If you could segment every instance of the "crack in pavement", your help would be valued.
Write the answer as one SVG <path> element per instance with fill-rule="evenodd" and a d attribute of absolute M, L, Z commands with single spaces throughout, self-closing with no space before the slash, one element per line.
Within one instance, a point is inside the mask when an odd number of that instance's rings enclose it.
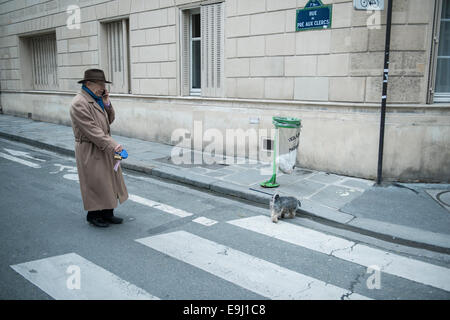
<path fill-rule="evenodd" d="M 315 282 L 313 281 L 312 281 L 307 284 L 307 288 L 304 289 L 297 292 L 296 291 L 296 295 L 297 295 L 306 291 L 310 290 L 311 289 L 311 285 Z"/>
<path fill-rule="evenodd" d="M 355 280 L 354 280 L 350 283 L 350 287 L 349 292 L 344 294 L 341 296 L 341 300 L 344 300 L 346 298 L 348 299 L 350 296 L 351 295 L 354 293 L 355 287 L 358 284 L 360 284 L 360 278 L 364 276 L 366 274 L 365 272 L 361 274 L 358 274 Z"/>
<path fill-rule="evenodd" d="M 340 251 L 350 249 L 350 252 L 352 252 L 354 247 L 359 243 L 356 242 L 354 243 L 349 247 L 341 248 L 332 250 L 329 254 L 329 256 L 330 256 L 337 257 L 333 255 L 336 251 Z M 339 258 L 338 256 L 337 258 Z"/>
<path fill-rule="evenodd" d="M 218 254 L 224 255 L 228 255 L 228 252 L 229 248 L 225 248 L 224 250 L 217 253 Z"/>
<path fill-rule="evenodd" d="M 380 271 L 383 272 L 384 272 L 385 269 L 393 263 L 392 259 L 391 262 L 390 260 L 387 264 L 380 267 Z"/>

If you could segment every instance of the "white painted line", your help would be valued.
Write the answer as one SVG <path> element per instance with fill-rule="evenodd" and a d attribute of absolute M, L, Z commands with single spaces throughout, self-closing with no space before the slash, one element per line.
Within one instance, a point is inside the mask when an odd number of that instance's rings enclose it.
<path fill-rule="evenodd" d="M 23 157 L 38 161 L 42 162 L 46 162 L 46 160 L 41 159 L 30 156 L 28 152 L 19 151 L 11 149 L 3 148 L 3 149 L 9 153 L 14 156 L 21 157 Z"/>
<path fill-rule="evenodd" d="M 63 179 L 64 177 L 65 179 L 79 182 L 79 178 L 78 174 L 67 174 L 63 175 Z"/>
<path fill-rule="evenodd" d="M 158 300 L 160 299 L 148 293 L 144 290 L 120 278 L 108 271 L 102 268 L 74 253 L 67 254 L 24 263 L 11 266 L 13 269 L 53 298 L 59 300 L 106 300 Z"/>
<path fill-rule="evenodd" d="M 276 224 L 272 223 L 269 217 L 265 216 L 256 216 L 247 218 L 230 221 L 227 223 L 287 242 L 358 264 L 367 267 L 375 265 L 383 272 L 448 291 L 450 291 L 450 269 L 394 254 L 389 252 L 359 244 L 337 237 L 286 222 L 280 221 Z"/>
<path fill-rule="evenodd" d="M 193 214 L 180 209 L 175 208 L 168 205 L 153 201 L 136 195 L 130 194 L 129 195 L 129 200 L 136 202 L 143 205 L 149 206 L 149 207 L 164 211 L 170 214 L 172 214 L 181 217 L 185 217 L 192 216 Z"/>
<path fill-rule="evenodd" d="M 21 159 L 4 153 L 0 153 L 0 157 L 16 162 L 27 166 L 29 167 L 36 168 L 41 168 L 41 166 L 37 164 Z"/>
<path fill-rule="evenodd" d="M 276 224 L 271 221 L 270 217 L 266 216 L 254 216 L 252 217 L 228 221 L 228 223 L 245 229 L 260 233 L 264 235 L 307 248 L 316 251 L 327 254 L 343 248 L 351 248 L 355 243 L 345 239 L 326 234 L 307 228 L 282 221 L 280 221 Z"/>
<path fill-rule="evenodd" d="M 65 170 L 66 170 L 70 173 L 77 173 L 77 167 L 73 166 L 67 166 L 60 164 L 55 164 L 53 165 L 59 167 L 59 170 L 54 172 L 50 172 L 50 174 L 56 174 L 61 172 Z"/>
<path fill-rule="evenodd" d="M 380 266 L 380 271 L 387 273 L 437 288 L 442 289 L 446 291 L 450 291 L 450 269 L 405 257 L 401 256 L 363 245 L 358 244 L 353 248 L 335 252 L 333 255 L 339 258 L 366 266 L 375 265 Z"/>
<path fill-rule="evenodd" d="M 172 257 L 194 266 L 260 295 L 272 299 L 339 299 L 349 291 L 299 273 L 228 247 L 183 231 L 177 231 L 170 233 L 163 234 L 135 240 L 138 242 Z M 348 297 L 352 299 L 368 299 L 367 297 L 354 293 Z"/>
<path fill-rule="evenodd" d="M 209 219 L 205 217 L 199 217 L 191 221 L 207 226 L 211 226 L 219 222 L 216 221 L 211 219 Z"/>

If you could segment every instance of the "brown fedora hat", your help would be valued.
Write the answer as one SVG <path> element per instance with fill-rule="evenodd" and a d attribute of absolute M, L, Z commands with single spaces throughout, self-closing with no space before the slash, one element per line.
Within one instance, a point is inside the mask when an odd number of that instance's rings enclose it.
<path fill-rule="evenodd" d="M 103 70 L 99 69 L 87 69 L 84 74 L 84 78 L 81 80 L 77 82 L 79 83 L 83 83 L 87 81 L 102 81 L 106 83 L 113 83 L 111 82 L 106 80 Z"/>

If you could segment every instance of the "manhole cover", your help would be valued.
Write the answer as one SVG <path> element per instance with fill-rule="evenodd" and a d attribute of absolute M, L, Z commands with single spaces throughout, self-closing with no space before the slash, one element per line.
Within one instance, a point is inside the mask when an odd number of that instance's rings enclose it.
<path fill-rule="evenodd" d="M 439 189 L 441 190 L 433 189 L 427 189 L 426 192 L 436 201 L 443 207 L 450 211 L 450 190 L 445 190 Z"/>
<path fill-rule="evenodd" d="M 437 194 L 436 198 L 445 205 L 450 207 L 450 191 L 445 191 L 438 194 Z"/>

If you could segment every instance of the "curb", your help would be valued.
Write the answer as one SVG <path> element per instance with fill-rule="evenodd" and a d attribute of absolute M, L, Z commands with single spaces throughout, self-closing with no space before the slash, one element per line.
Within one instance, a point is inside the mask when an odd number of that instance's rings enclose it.
<path fill-rule="evenodd" d="M 192 173 L 168 167 L 155 167 L 150 165 L 146 166 L 140 165 L 129 161 L 121 164 L 122 168 L 169 180 L 203 189 L 209 190 L 216 193 L 234 197 L 260 204 L 269 205 L 272 196 L 261 191 L 251 190 L 248 188 L 234 183 L 226 182 Z M 450 254 L 450 248 L 433 243 L 419 242 L 405 237 L 372 230 L 363 227 L 363 223 L 354 223 L 359 219 L 352 215 L 315 203 L 309 200 L 303 200 L 301 208 L 297 211 L 297 215 L 306 216 L 318 222 L 337 228 L 358 233 L 385 241 L 446 254 Z M 26 143 L 26 144 L 73 157 L 75 156 L 74 150 L 72 150 L 20 136 L 2 132 L 0 130 L 0 137 L 15 141 Z"/>
<path fill-rule="evenodd" d="M 74 150 L 70 150 L 65 148 L 49 144 L 24 137 L 6 133 L 0 131 L 0 137 L 19 142 L 22 142 L 27 144 L 33 146 L 52 151 L 66 155 L 74 157 L 76 155 L 75 154 Z"/>

